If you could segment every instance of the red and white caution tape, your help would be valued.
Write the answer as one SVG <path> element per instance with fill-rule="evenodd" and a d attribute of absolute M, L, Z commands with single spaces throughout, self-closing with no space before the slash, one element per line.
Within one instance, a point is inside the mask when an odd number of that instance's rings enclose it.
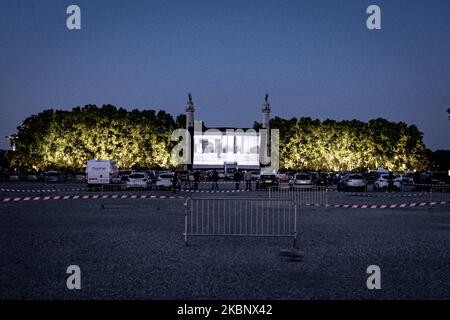
<path fill-rule="evenodd" d="M 234 181 L 217 181 L 217 184 L 235 184 L 238 182 Z M 211 181 L 200 181 L 197 183 L 204 184 L 212 184 L 216 182 Z M 239 183 L 242 184 L 247 182 L 244 180 L 240 180 Z M 252 184 L 253 183 L 256 181 L 252 180 Z M 191 184 L 193 184 L 196 182 L 191 182 Z"/>
<path fill-rule="evenodd" d="M 180 189 L 182 190 L 177 190 L 183 192 L 200 193 L 235 193 L 244 192 L 248 192 L 249 190 L 240 189 L 236 190 L 232 189 L 234 190 L 198 190 Z"/>
<path fill-rule="evenodd" d="M 36 201 L 59 200 L 76 200 L 99 199 L 159 199 L 185 199 L 181 196 L 176 196 L 170 195 L 172 196 L 154 195 L 142 195 L 130 194 L 128 195 L 67 195 L 37 196 L 13 197 L 1 199 L 1 202 L 8 202 L 31 201 Z"/>
<path fill-rule="evenodd" d="M 99 200 L 108 199 L 185 199 L 185 197 L 172 195 L 168 196 L 160 195 L 142 195 L 130 194 L 126 195 L 110 194 L 97 195 L 58 195 L 36 196 L 10 197 L 1 199 L 0 202 L 9 202 L 32 201 L 64 200 L 82 200 L 95 199 Z M 406 208 L 430 206 L 448 204 L 449 202 L 441 201 L 443 202 L 425 202 L 415 203 L 393 204 L 338 204 L 326 205 L 326 207 L 337 208 L 360 209 L 387 209 Z M 324 206 L 319 204 L 299 204 L 306 206 Z"/>
<path fill-rule="evenodd" d="M 393 204 L 373 204 L 375 205 L 367 204 L 349 204 L 331 205 L 327 205 L 327 207 L 341 208 L 356 209 L 392 209 L 403 208 L 422 207 L 427 206 L 442 205 L 450 202 L 446 202 L 445 201 L 441 202 L 425 202 L 415 203 Z"/>
<path fill-rule="evenodd" d="M 348 196 L 366 197 L 379 198 L 377 197 L 388 198 L 392 198 L 411 197 L 416 197 L 420 196 L 429 195 L 429 193 L 419 193 L 399 194 L 394 194 L 390 193 L 384 194 L 373 194 L 355 193 L 344 193 Z"/>
<path fill-rule="evenodd" d="M 73 191 L 83 191 L 87 189 L 83 188 L 76 188 L 56 189 L 16 189 L 4 188 L 0 188 L 0 192 L 9 192 L 28 193 L 39 193 L 54 192 Z"/>
<path fill-rule="evenodd" d="M 450 202 L 442 201 L 438 201 L 434 202 L 422 202 L 414 203 L 392 204 L 329 204 L 325 205 L 323 204 L 301 203 L 297 203 L 298 205 L 303 206 L 324 207 L 337 208 L 360 209 L 387 209 L 408 208 L 417 207 L 432 206 L 437 205 L 450 204 Z"/>
<path fill-rule="evenodd" d="M 411 184 L 407 184 L 410 186 L 417 186 L 434 187 L 445 187 L 449 188 L 450 186 L 450 184 L 426 184 L 415 183 Z"/>

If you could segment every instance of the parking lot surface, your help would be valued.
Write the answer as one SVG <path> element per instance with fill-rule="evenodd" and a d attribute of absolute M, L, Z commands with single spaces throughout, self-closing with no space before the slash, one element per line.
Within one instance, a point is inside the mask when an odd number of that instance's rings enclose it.
<path fill-rule="evenodd" d="M 248 192 L 231 192 L 235 185 L 223 183 L 222 189 L 231 191 L 220 193 L 201 192 L 193 193 L 179 191 L 175 194 L 178 198 L 132 199 L 87 199 L 23 201 L 0 202 L 0 299 L 7 299 L 228 299 L 429 299 L 433 298 L 446 299 L 450 298 L 450 204 L 399 209 L 356 209 L 298 206 L 298 240 L 296 249 L 286 238 L 206 237 L 193 238 L 186 247 L 183 238 L 185 197 L 268 198 L 268 191 Z M 1 185 L 0 198 L 47 195 L 128 194 L 132 192 L 86 192 L 81 184 L 14 184 Z M 330 191 L 329 202 L 336 204 L 387 204 L 425 201 L 429 199 L 427 193 L 414 195 L 410 192 L 364 196 Z M 82 290 L 67 290 L 66 285 L 68 265 L 78 265 L 81 270 Z M 378 265 L 381 270 L 381 290 L 368 290 L 366 268 L 371 265 Z M 158 195 L 173 195 L 172 191 L 159 191 Z M 206 184 L 199 189 L 207 192 L 211 188 Z"/>

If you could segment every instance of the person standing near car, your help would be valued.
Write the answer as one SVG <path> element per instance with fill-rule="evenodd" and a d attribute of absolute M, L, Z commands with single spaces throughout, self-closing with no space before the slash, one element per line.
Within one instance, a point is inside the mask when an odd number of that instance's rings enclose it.
<path fill-rule="evenodd" d="M 194 189 L 197 190 L 198 188 L 198 187 L 200 180 L 200 171 L 196 171 L 193 173 L 194 181 Z"/>
<path fill-rule="evenodd" d="M 394 190 L 394 179 L 395 177 L 392 172 L 389 172 L 388 179 L 388 190 L 389 192 L 393 192 Z"/>
<path fill-rule="evenodd" d="M 190 172 L 188 176 L 189 180 L 188 178 L 189 182 L 189 190 L 191 190 L 191 189 L 195 183 L 195 178 L 193 174 L 193 173 Z"/>
<path fill-rule="evenodd" d="M 251 172 L 248 170 L 247 170 L 244 175 L 244 179 L 246 183 L 246 189 L 244 190 L 251 191 L 251 183 L 252 179 Z"/>
<path fill-rule="evenodd" d="M 175 171 L 172 178 L 172 183 L 173 193 L 177 192 L 176 191 L 176 190 L 178 183 L 178 173 Z"/>
<path fill-rule="evenodd" d="M 419 190 L 422 191 L 427 191 L 427 173 L 425 172 L 421 172 L 419 178 Z"/>
<path fill-rule="evenodd" d="M 218 190 L 218 183 L 219 177 L 218 173 L 216 169 L 214 169 L 214 170 L 211 177 L 212 183 L 212 189 L 214 190 Z"/>
<path fill-rule="evenodd" d="M 235 182 L 235 189 L 238 190 L 239 190 L 240 181 L 241 179 L 241 175 L 238 169 L 234 172 L 233 179 Z"/>

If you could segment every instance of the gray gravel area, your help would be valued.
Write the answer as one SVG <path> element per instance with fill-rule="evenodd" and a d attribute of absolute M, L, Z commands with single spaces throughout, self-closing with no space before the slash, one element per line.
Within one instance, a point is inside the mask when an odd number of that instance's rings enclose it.
<path fill-rule="evenodd" d="M 30 202 L 0 203 L 0 299 L 234 299 L 415 299 L 450 299 L 450 205 L 403 209 L 349 209 L 300 207 L 298 223 L 298 249 L 293 251 L 290 240 L 273 238 L 251 238 L 200 237 L 192 239 L 191 246 L 186 247 L 183 240 L 184 212 L 183 199 L 129 200 L 59 200 Z M 66 290 L 66 267 L 73 264 L 80 266 L 82 274 L 82 289 L 77 291 Z M 381 267 L 382 290 L 368 290 L 366 286 L 366 267 L 374 264 Z M 267 192 L 236 194 L 224 194 L 220 197 L 267 197 Z M 341 194 L 339 201 L 346 199 L 355 204 L 355 198 Z M 363 204 L 380 199 L 357 198 Z M 216 198 L 219 194 L 200 194 L 195 196 Z M 294 253 L 294 257 L 283 254 L 284 250 Z M 399 199 L 385 198 L 394 203 L 400 203 Z"/>

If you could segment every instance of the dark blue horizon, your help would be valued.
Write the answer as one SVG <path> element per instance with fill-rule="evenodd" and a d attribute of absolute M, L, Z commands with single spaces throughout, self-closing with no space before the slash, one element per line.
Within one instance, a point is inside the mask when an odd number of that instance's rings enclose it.
<path fill-rule="evenodd" d="M 273 117 L 309 117 L 322 119 L 358 119 L 364 121 L 380 117 L 416 125 L 423 132 L 426 146 L 431 149 L 450 149 L 450 124 L 446 110 L 450 107 L 450 1 L 410 1 L 354 0 L 343 3 L 336 1 L 257 1 L 253 0 L 199 1 L 63 1 L 53 0 L 37 2 L 4 0 L 0 4 L 0 60 L 1 68 L 0 149 L 10 148 L 5 136 L 14 132 L 24 118 L 50 108 L 69 110 L 77 106 L 111 104 L 128 109 L 162 109 L 175 116 L 184 112 L 188 92 L 192 92 L 196 108 L 196 119 L 205 121 L 208 127 L 220 126 L 249 127 L 255 121 L 261 121 L 261 108 L 265 93 L 269 93 Z M 366 28 L 366 7 L 371 4 L 380 5 L 382 13 L 382 30 L 370 31 Z M 66 7 L 71 4 L 80 5 L 82 15 L 82 30 L 70 31 L 66 28 Z"/>

